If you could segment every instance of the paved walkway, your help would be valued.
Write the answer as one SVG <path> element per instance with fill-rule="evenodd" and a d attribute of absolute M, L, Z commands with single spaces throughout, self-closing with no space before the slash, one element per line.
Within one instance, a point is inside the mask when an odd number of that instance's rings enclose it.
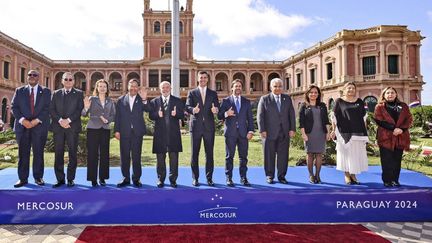
<path fill-rule="evenodd" d="M 74 242 L 76 240 L 87 225 L 0 225 L 0 243 L 7 242 L 28 242 L 35 243 L 42 242 L 46 243 L 51 242 Z M 364 223 L 362 224 L 371 230 L 392 242 L 432 242 L 432 222 L 391 222 L 383 223 Z"/>

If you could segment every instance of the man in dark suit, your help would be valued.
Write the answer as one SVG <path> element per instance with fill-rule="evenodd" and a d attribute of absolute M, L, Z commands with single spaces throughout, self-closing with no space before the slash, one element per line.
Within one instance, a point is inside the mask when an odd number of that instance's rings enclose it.
<path fill-rule="evenodd" d="M 121 168 L 123 179 L 116 185 L 119 187 L 124 187 L 130 184 L 130 174 L 131 156 L 132 158 L 132 179 L 134 187 L 141 187 L 142 185 L 140 178 L 142 173 L 141 162 L 141 156 L 143 137 L 146 131 L 146 126 L 144 120 L 144 111 L 150 111 L 146 98 L 147 98 L 147 94 L 145 90 L 139 87 L 139 81 L 135 79 L 131 79 L 128 83 L 128 94 L 121 96 L 118 100 L 116 105 L 115 126 L 114 125 L 115 138 L 120 141 L 120 146 Z"/>
<path fill-rule="evenodd" d="M 64 161 L 64 155 L 65 141 L 68 147 L 69 162 L 67 168 L 67 186 L 71 187 L 75 185 L 74 182 L 77 164 L 77 158 L 78 138 L 81 131 L 81 112 L 84 106 L 83 98 L 84 98 L 82 91 L 74 88 L 74 78 L 71 72 L 65 72 L 62 77 L 63 88 L 54 92 L 50 106 L 51 124 L 51 128 L 53 132 L 55 152 L 55 161 L 54 166 L 57 183 L 52 186 L 55 188 L 65 184 Z"/>
<path fill-rule="evenodd" d="M 198 74 L 198 87 L 190 91 L 189 91 L 186 103 L 186 109 L 189 114 L 191 114 L 190 121 L 190 129 L 192 145 L 191 160 L 191 164 L 193 180 L 193 186 L 199 186 L 198 177 L 199 179 L 199 165 L 198 161 L 201 144 L 201 141 L 204 140 L 204 145 L 206 156 L 206 167 L 205 165 L 206 172 L 207 184 L 210 186 L 215 186 L 212 178 L 214 166 L 214 159 L 213 154 L 215 134 L 215 129 L 214 114 L 218 113 L 219 102 L 216 92 L 208 88 L 207 84 L 210 78 L 207 72 L 201 70 Z"/>
<path fill-rule="evenodd" d="M 278 78 L 272 79 L 270 84 L 272 92 L 261 97 L 258 105 L 257 116 L 258 128 L 261 135 L 264 153 L 264 167 L 267 179 L 267 183 L 272 184 L 274 183 L 275 168 L 275 160 L 277 160 L 277 176 L 280 183 L 286 184 L 288 183 L 285 177 L 288 165 L 289 145 L 290 138 L 295 135 L 295 113 L 291 98 L 287 94 L 282 94 L 283 84 L 282 80 Z"/>
<path fill-rule="evenodd" d="M 231 84 L 232 95 L 224 99 L 223 100 L 218 114 L 218 118 L 224 121 L 224 131 L 226 150 L 225 172 L 227 179 L 227 185 L 233 188 L 234 184 L 232 180 L 233 161 L 236 145 L 238 148 L 240 164 L 239 169 L 241 178 L 240 183 L 246 186 L 250 186 L 246 176 L 248 158 L 247 160 L 248 150 L 248 140 L 252 139 L 254 131 L 254 123 L 252 113 L 252 108 L 250 102 L 247 98 L 241 96 L 243 83 L 240 79 L 235 79 Z"/>
<path fill-rule="evenodd" d="M 51 91 L 47 88 L 39 85 L 39 72 L 35 70 L 29 70 L 27 79 L 28 85 L 23 86 L 16 89 L 11 105 L 13 114 L 16 119 L 15 121 L 14 128 L 18 145 L 18 173 L 19 181 L 13 186 L 16 188 L 22 187 L 28 183 L 30 159 L 30 150 L 33 149 L 33 176 L 37 185 L 44 186 L 43 178 L 44 170 L 44 148 L 46 143 L 49 124 L 49 107 L 51 99 Z"/>
<path fill-rule="evenodd" d="M 182 152 L 182 147 L 180 127 L 180 123 L 184 117 L 184 105 L 180 98 L 171 95 L 171 85 L 168 81 L 164 81 L 159 84 L 161 96 L 154 98 L 150 103 L 151 107 L 150 118 L 155 121 L 153 140 L 153 147 L 152 152 L 156 154 L 157 158 L 157 173 L 158 177 L 157 186 L 160 188 L 164 186 L 164 182 L 166 175 L 166 165 L 165 161 L 167 151 L 169 156 L 169 165 L 170 169 L 169 176 L 170 186 L 176 189 L 177 185 L 176 181 L 178 176 L 178 158 L 179 152 Z"/>

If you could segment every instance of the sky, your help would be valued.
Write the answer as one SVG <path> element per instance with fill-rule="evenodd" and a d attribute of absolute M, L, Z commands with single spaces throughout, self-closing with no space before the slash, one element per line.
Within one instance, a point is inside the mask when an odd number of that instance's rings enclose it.
<path fill-rule="evenodd" d="M 363 29 L 380 25 L 406 25 L 411 30 L 420 30 L 424 38 L 421 48 L 421 73 L 426 84 L 422 90 L 423 104 L 432 104 L 432 0 L 364 0 L 360 1 L 328 0 L 194 0 L 193 9 L 195 14 L 194 25 L 194 57 L 198 60 L 283 60 L 331 36 L 344 29 Z M 144 0 L 0 0 L 0 31 L 16 39 L 48 57 L 55 60 L 68 60 L 72 59 L 83 60 L 137 60 L 143 57 L 143 47 L 142 43 L 143 27 L 142 14 Z M 151 0 L 152 10 L 167 10 L 170 0 Z M 180 5 L 185 6 L 186 0 L 180 0 Z"/>

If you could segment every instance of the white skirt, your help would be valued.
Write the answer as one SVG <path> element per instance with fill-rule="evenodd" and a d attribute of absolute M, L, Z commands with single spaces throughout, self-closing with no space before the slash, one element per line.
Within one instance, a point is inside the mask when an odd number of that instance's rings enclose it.
<path fill-rule="evenodd" d="M 348 143 L 346 143 L 340 134 L 336 125 L 336 130 L 335 132 L 337 140 L 336 141 L 336 147 L 337 155 L 336 162 L 337 166 L 336 169 L 341 171 L 348 172 L 351 174 L 359 174 L 364 171 L 368 171 L 368 160 L 367 156 L 366 143 L 369 141 L 367 136 L 352 136 Z M 336 123 L 336 120 L 334 116 L 332 116 L 334 122 Z"/>

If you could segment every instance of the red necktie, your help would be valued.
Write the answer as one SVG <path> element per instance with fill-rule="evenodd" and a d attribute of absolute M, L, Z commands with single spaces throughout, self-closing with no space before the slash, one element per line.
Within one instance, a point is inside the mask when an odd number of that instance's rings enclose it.
<path fill-rule="evenodd" d="M 33 88 L 31 88 L 30 99 L 30 105 L 32 116 L 34 115 L 34 93 Z"/>

